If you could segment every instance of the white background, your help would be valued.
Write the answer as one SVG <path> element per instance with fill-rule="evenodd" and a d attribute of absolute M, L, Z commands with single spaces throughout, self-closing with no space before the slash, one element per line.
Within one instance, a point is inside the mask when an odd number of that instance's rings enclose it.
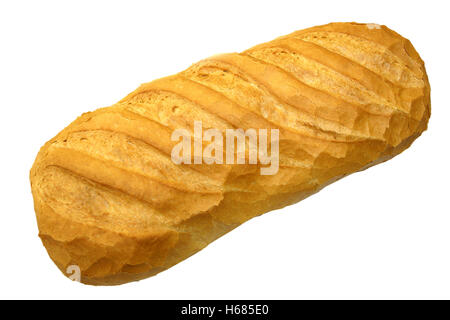
<path fill-rule="evenodd" d="M 40 1 L 2 1 L 0 5 L 0 128 L 1 132 L 0 277 L 0 298 L 59 298 L 232 299 L 399 298 L 450 298 L 450 272 L 449 147 L 450 107 L 448 21 L 446 1 L 230 1 Z M 38 238 L 28 174 L 40 146 L 83 112 L 113 104 L 142 83 L 180 71 L 201 59 L 217 53 L 238 51 L 296 30 L 333 21 L 371 22 L 386 25 L 410 39 L 426 63 L 432 90 L 432 115 L 428 130 L 407 151 L 390 161 L 341 180 L 298 204 L 256 218 L 221 238 L 196 255 L 153 278 L 116 287 L 92 287 L 69 281 L 54 266 Z"/>

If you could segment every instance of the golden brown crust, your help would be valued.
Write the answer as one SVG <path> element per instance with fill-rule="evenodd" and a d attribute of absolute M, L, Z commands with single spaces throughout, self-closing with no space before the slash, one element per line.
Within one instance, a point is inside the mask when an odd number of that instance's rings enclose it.
<path fill-rule="evenodd" d="M 199 62 L 179 74 L 144 84 L 115 105 L 82 115 L 42 147 L 30 172 L 30 176 L 40 236 L 51 258 L 64 273 L 68 265 L 77 265 L 81 268 L 82 282 L 97 285 L 112 285 L 145 278 L 168 268 L 197 252 L 216 239 L 246 221 L 265 212 L 300 201 L 337 179 L 393 157 L 408 147 L 426 128 L 430 113 L 430 88 L 423 62 L 409 41 L 384 26 L 350 23 L 334 23 L 298 31 L 242 52 L 215 56 Z M 200 120 L 205 128 L 275 128 L 280 130 L 280 168 L 276 175 L 260 175 L 259 165 L 175 165 L 169 155 L 176 142 L 170 140 L 174 129 L 184 128 L 192 132 L 195 120 Z"/>

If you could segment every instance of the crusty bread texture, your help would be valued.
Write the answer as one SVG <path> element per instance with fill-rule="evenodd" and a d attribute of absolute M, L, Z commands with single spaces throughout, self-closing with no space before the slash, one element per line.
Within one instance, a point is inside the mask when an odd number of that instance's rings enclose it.
<path fill-rule="evenodd" d="M 157 274 L 194 254 L 222 235 L 250 219 L 263 213 L 295 203 L 316 192 L 333 181 L 391 158 L 406 149 L 426 128 L 430 113 L 430 88 L 423 62 L 409 41 L 386 27 L 374 24 L 332 23 L 295 32 L 239 53 L 222 54 L 200 61 L 181 73 L 144 84 L 115 105 L 83 114 L 41 148 L 30 173 L 31 185 L 40 237 L 51 258 L 65 275 L 69 266 L 77 266 L 81 273 L 81 282 L 96 285 L 113 285 L 141 279 Z M 279 168 L 276 174 L 264 175 L 259 171 L 263 164 L 175 164 L 170 154 L 177 142 L 170 138 L 174 130 L 182 128 L 192 132 L 195 121 L 200 121 L 205 129 L 214 128 L 223 131 L 230 128 L 279 129 Z"/>

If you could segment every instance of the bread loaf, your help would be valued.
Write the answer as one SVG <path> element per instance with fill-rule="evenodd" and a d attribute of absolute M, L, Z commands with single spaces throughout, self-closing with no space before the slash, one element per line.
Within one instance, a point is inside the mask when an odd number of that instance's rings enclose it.
<path fill-rule="evenodd" d="M 30 173 L 31 185 L 40 237 L 51 258 L 65 275 L 70 266 L 79 267 L 82 283 L 100 285 L 115 285 L 152 276 L 191 256 L 219 237 L 248 220 L 263 213 L 298 202 L 338 179 L 391 158 L 406 149 L 426 128 L 430 113 L 430 88 L 423 62 L 409 41 L 386 27 L 372 24 L 334 23 L 295 32 L 239 53 L 223 54 L 200 61 L 181 73 L 144 84 L 122 100 L 112 106 L 83 114 L 41 148 Z M 172 158 L 174 147 L 180 142 L 173 139 L 173 131 L 182 129 L 194 135 L 195 121 L 202 123 L 203 130 L 214 129 L 224 133 L 228 129 L 266 129 L 278 133 L 278 166 L 274 174 L 262 174 L 261 168 L 268 167 L 263 162 L 249 163 L 249 151 L 244 153 L 245 163 L 197 163 L 194 150 L 184 163 L 177 164 Z M 209 144 L 203 140 L 199 144 L 202 151 Z"/>

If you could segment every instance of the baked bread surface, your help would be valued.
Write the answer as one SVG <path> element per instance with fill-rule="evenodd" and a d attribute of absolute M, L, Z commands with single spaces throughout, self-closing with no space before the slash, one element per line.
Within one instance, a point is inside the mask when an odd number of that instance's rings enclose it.
<path fill-rule="evenodd" d="M 170 267 L 197 252 L 219 237 L 248 220 L 263 213 L 295 203 L 316 192 L 328 184 L 352 173 L 389 159 L 407 148 L 426 128 L 430 113 L 430 89 L 423 61 L 408 40 L 384 26 L 352 23 L 332 23 L 295 32 L 242 52 L 219 55 L 200 61 L 181 73 L 144 84 L 120 101 L 112 106 L 83 114 L 42 147 L 30 172 L 32 190 L 40 237 L 51 258 L 64 274 L 71 265 L 80 266 L 82 283 L 101 285 L 113 285 L 146 278 Z M 279 129 L 279 171 L 274 175 L 260 175 L 260 165 L 240 164 L 187 164 L 177 165 L 171 159 L 171 150 L 179 142 L 170 140 L 173 130 L 184 128 L 192 132 L 194 121 L 201 121 L 204 129 L 256 128 Z"/>

